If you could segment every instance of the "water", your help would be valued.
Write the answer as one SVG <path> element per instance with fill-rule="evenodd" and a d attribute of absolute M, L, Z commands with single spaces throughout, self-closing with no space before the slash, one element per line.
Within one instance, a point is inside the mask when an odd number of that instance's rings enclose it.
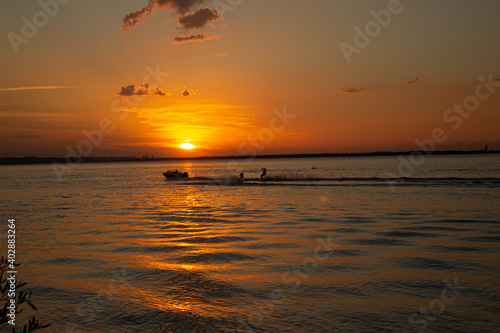
<path fill-rule="evenodd" d="M 154 162 L 79 165 L 59 183 L 50 165 L 0 167 L 2 219 L 17 218 L 17 259 L 21 264 L 18 275 L 33 293 L 33 302 L 38 308 L 36 317 L 51 324 L 47 332 L 417 332 L 497 332 L 500 325 L 500 289 L 498 282 L 500 271 L 500 155 L 476 156 L 429 156 L 422 165 L 405 174 L 398 172 L 399 160 L 394 157 L 238 160 L 247 180 L 239 185 L 234 176 L 229 185 L 220 184 L 228 161 Z M 185 181 L 166 181 L 161 173 L 168 169 L 186 170 L 193 179 Z M 258 180 L 261 167 L 267 167 L 269 179 L 264 182 Z M 392 189 L 386 179 L 387 171 L 402 178 L 392 182 Z M 0 246 L 7 248 L 2 236 Z"/>

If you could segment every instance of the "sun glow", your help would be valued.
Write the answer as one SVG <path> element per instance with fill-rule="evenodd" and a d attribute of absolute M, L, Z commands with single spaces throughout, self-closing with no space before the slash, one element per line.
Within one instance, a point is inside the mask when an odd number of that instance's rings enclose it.
<path fill-rule="evenodd" d="M 183 149 L 190 150 L 195 148 L 195 146 L 189 143 L 182 143 L 184 144 L 180 144 L 179 147 Z"/>

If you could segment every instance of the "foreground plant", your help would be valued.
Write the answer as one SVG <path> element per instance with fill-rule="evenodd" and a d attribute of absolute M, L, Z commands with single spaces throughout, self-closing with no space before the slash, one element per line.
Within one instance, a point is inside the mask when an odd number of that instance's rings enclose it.
<path fill-rule="evenodd" d="M 0 328 L 3 328 L 9 324 L 10 317 L 8 316 L 11 312 L 9 308 L 10 302 L 9 290 L 10 283 L 8 279 L 8 274 L 5 273 L 9 270 L 9 263 L 7 259 L 2 256 L 0 260 Z M 16 281 L 15 286 L 16 293 L 15 298 L 15 307 L 14 312 L 15 316 L 21 313 L 26 305 L 37 311 L 36 306 L 31 301 L 32 292 L 25 292 L 21 290 L 28 282 Z M 49 324 L 44 324 L 40 322 L 34 316 L 27 322 L 29 323 L 23 325 L 22 333 L 28 333 L 51 326 Z M 12 326 L 12 333 L 16 333 L 16 327 Z M 18 266 L 21 264 L 17 264 L 14 266 Z"/>

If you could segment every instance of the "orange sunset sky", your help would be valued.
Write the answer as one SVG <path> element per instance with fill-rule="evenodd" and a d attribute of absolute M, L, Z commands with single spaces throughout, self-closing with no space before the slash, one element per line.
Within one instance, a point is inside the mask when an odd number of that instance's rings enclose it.
<path fill-rule="evenodd" d="M 482 149 L 486 144 L 493 149 L 500 149 L 500 2 L 495 0 L 421 0 L 417 1 L 303 0 L 77 0 L 8 1 L 0 0 L 0 21 L 2 36 L 0 43 L 0 156 L 66 156 L 68 147 L 76 149 L 87 133 L 96 133 L 103 119 L 109 119 L 112 129 L 96 137 L 88 155 L 141 156 L 145 154 L 160 156 L 236 155 L 254 149 L 258 154 L 389 151 L 418 149 L 414 141 L 430 138 L 434 128 L 441 128 L 447 137 L 436 149 Z M 283 122 L 275 117 L 285 111 L 292 116 Z M 184 143 L 195 145 L 196 149 L 184 150 L 178 146 Z M 454 109 L 464 103 L 471 111 Z"/>

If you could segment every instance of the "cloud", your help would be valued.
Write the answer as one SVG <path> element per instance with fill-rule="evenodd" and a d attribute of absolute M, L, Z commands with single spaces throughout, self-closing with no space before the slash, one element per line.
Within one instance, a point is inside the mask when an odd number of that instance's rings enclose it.
<path fill-rule="evenodd" d="M 193 29 L 202 28 L 206 27 L 207 25 L 220 19 L 221 17 L 216 10 L 208 8 L 203 8 L 197 10 L 190 14 L 178 18 L 178 22 L 179 26 L 184 29 L 185 32 L 189 31 Z"/>
<path fill-rule="evenodd" d="M 226 53 L 217 53 L 219 54 L 214 54 L 213 57 L 225 57 L 229 55 Z"/>
<path fill-rule="evenodd" d="M 220 38 L 220 35 L 213 35 L 209 33 L 202 33 L 200 34 L 192 35 L 185 37 L 175 37 L 173 43 L 175 44 L 191 42 L 199 42 L 205 40 L 217 39 Z"/>
<path fill-rule="evenodd" d="M 161 88 L 157 87 L 155 89 L 155 95 L 166 96 L 166 94 Z"/>
<path fill-rule="evenodd" d="M 141 9 L 142 10 L 132 12 L 126 15 L 124 19 L 122 21 L 122 27 L 123 31 L 128 32 L 132 30 L 138 23 L 141 23 L 145 21 L 151 15 L 153 7 L 153 5 L 149 4 L 148 5 Z"/>
<path fill-rule="evenodd" d="M 213 137 L 219 138 L 218 143 L 225 142 L 233 143 L 245 140 L 252 133 L 259 129 L 252 114 L 255 108 L 248 106 L 239 106 L 220 103 L 208 100 L 198 100 L 194 101 L 188 97 L 178 99 L 175 103 L 169 103 L 161 105 L 147 99 L 139 106 L 127 109 L 128 112 L 135 113 L 146 124 L 153 127 L 155 131 L 147 138 L 154 138 L 159 145 L 164 145 L 166 141 L 176 142 L 185 139 L 188 132 L 193 144 L 199 147 L 208 144 L 213 148 L 215 143 Z"/>
<path fill-rule="evenodd" d="M 413 80 L 407 82 L 406 84 L 408 84 L 408 85 L 421 83 L 421 81 L 420 77 L 416 76 Z"/>
<path fill-rule="evenodd" d="M 196 95 L 195 91 L 191 90 L 189 90 L 185 89 L 185 86 L 184 88 L 184 92 L 183 90 L 182 94 L 184 97 Z"/>
<path fill-rule="evenodd" d="M 49 90 L 68 89 L 74 89 L 77 87 L 69 86 L 29 86 L 25 87 L 21 87 L 5 88 L 0 88 L 0 91 L 17 91 L 36 90 Z"/>
<path fill-rule="evenodd" d="M 22 110 L 3 110 L 1 111 L 0 112 L 0 118 L 4 117 L 7 118 L 26 118 L 41 117 L 45 118 L 50 117 L 55 117 L 62 118 L 71 117 L 71 115 L 63 113 L 49 112 L 34 112 Z"/>
<path fill-rule="evenodd" d="M 152 14 L 155 7 L 159 9 L 173 9 L 179 15 L 184 15 L 187 13 L 197 5 L 205 2 L 205 0 L 148 0 L 148 4 L 140 10 L 132 12 L 126 15 L 122 22 L 122 27 L 123 31 L 128 32 L 132 30 L 137 24 L 145 22 Z"/>
<path fill-rule="evenodd" d="M 194 29 L 204 28 L 208 26 L 215 27 L 210 23 L 220 20 L 221 17 L 216 10 L 208 8 L 203 8 L 194 10 L 196 6 L 203 4 L 208 0 L 148 0 L 147 5 L 141 9 L 130 13 L 125 16 L 122 21 L 122 31 L 129 32 L 135 28 L 138 24 L 146 21 L 154 12 L 155 8 L 160 10 L 169 9 L 173 9 L 174 13 L 178 16 L 178 26 L 184 35 Z M 175 37 L 173 43 L 176 44 L 194 41 L 201 41 L 206 40 L 217 39 L 221 36 L 207 33 L 203 33 L 184 37 Z M 220 25 L 216 28 L 222 28 L 226 25 Z"/>
<path fill-rule="evenodd" d="M 352 88 L 343 88 L 339 90 L 342 93 L 364 93 L 370 91 L 365 87 L 358 87 L 360 88 L 354 87 L 350 87 Z"/>
<path fill-rule="evenodd" d="M 170 94 L 165 93 L 161 88 L 157 87 L 152 88 L 149 84 L 145 83 L 138 87 L 134 85 L 130 85 L 122 87 L 120 93 L 119 91 L 118 95 L 123 96 L 135 96 L 139 95 L 139 96 L 143 95 L 152 96 L 156 95 L 159 96 L 167 96 Z"/>

